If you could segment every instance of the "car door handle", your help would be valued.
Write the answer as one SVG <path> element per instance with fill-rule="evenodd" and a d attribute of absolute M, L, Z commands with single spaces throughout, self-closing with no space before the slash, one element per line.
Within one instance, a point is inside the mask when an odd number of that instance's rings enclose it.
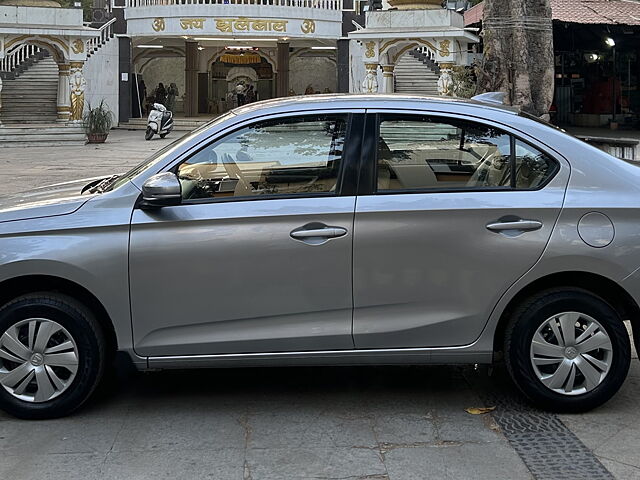
<path fill-rule="evenodd" d="M 543 225 L 542 222 L 535 220 L 518 220 L 514 221 L 508 221 L 491 223 L 486 226 L 487 229 L 496 232 L 504 231 L 509 230 L 528 231 L 532 231 L 540 229 Z"/>
<path fill-rule="evenodd" d="M 291 232 L 291 237 L 298 239 L 321 238 L 335 238 L 343 236 L 347 234 L 347 230 L 343 228 L 339 227 L 329 227 L 325 228 L 322 228 L 306 230 L 296 230 Z"/>

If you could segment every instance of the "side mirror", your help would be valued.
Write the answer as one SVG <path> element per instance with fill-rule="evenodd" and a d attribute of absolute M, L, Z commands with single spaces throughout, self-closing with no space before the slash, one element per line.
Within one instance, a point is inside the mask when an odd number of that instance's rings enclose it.
<path fill-rule="evenodd" d="M 165 206 L 179 205 L 182 199 L 181 184 L 177 176 L 171 172 L 165 172 L 154 175 L 145 181 L 142 187 L 142 194 L 143 198 L 140 204 L 141 208 L 159 208 Z"/>

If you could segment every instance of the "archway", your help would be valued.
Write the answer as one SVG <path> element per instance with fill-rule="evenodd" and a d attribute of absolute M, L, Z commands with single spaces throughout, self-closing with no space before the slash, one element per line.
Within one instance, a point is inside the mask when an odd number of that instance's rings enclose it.
<path fill-rule="evenodd" d="M 210 97 L 214 101 L 216 110 L 221 113 L 237 106 L 237 96 L 233 93 L 238 83 L 243 82 L 246 87 L 253 86 L 257 101 L 272 98 L 275 94 L 274 69 L 271 61 L 256 50 L 249 50 L 240 52 L 233 52 L 223 51 L 213 57 L 210 67 L 211 76 Z"/>
<path fill-rule="evenodd" d="M 71 112 L 69 47 L 64 40 L 55 37 L 43 36 L 20 35 L 7 39 L 4 46 L 5 54 L 2 65 L 5 81 L 0 86 L 3 123 L 28 123 L 34 121 L 54 122 L 58 120 L 69 120 Z M 38 89 L 28 88 L 34 80 L 38 80 Z M 84 106 L 84 96 L 76 101 L 77 106 L 80 99 Z"/>
<path fill-rule="evenodd" d="M 430 95 L 438 95 L 438 80 L 441 74 L 438 62 L 439 54 L 449 54 L 428 40 L 420 38 L 412 38 L 408 39 L 392 39 L 380 44 L 379 54 L 380 64 L 382 68 L 383 80 L 381 91 L 387 93 L 397 92 L 406 93 L 418 93 Z M 420 78 L 420 82 L 416 83 L 416 78 Z"/>

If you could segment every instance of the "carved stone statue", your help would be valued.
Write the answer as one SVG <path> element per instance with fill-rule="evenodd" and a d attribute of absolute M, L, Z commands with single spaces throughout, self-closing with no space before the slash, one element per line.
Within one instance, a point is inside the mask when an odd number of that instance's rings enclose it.
<path fill-rule="evenodd" d="M 86 86 L 86 82 L 82 70 L 82 63 L 76 64 L 72 62 L 70 70 L 69 83 L 70 81 L 71 110 L 70 121 L 78 121 L 82 120 L 84 105 L 84 94 Z"/>
<path fill-rule="evenodd" d="M 449 70 L 447 69 L 443 69 L 437 84 L 439 94 L 445 96 L 452 96 L 454 93 L 453 89 L 454 85 L 453 84 L 453 80 Z"/>
<path fill-rule="evenodd" d="M 378 93 L 378 85 L 377 76 L 375 72 L 371 70 L 368 70 L 366 75 L 362 83 L 362 93 Z"/>

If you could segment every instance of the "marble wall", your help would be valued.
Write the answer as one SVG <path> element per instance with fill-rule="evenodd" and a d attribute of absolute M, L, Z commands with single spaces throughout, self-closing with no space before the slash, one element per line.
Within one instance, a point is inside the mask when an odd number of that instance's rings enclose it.
<path fill-rule="evenodd" d="M 116 122 L 119 114 L 119 75 L 118 62 L 119 56 L 118 43 L 118 39 L 114 37 L 111 39 L 89 58 L 86 62 L 83 69 L 86 82 L 85 95 L 85 109 L 90 105 L 94 107 L 98 105 L 103 99 L 115 116 Z"/>
<path fill-rule="evenodd" d="M 289 79 L 290 89 L 293 89 L 297 95 L 304 94 L 309 84 L 316 91 L 324 92 L 327 87 L 332 92 L 336 92 L 337 88 L 337 68 L 335 60 L 326 56 L 322 57 L 311 57 L 295 56 L 290 61 L 290 74 Z"/>
<path fill-rule="evenodd" d="M 185 57 L 158 57 L 148 61 L 143 67 L 141 72 L 149 94 L 162 82 L 166 88 L 172 83 L 176 83 L 179 93 L 176 111 L 181 111 L 182 103 L 181 99 L 185 92 Z"/>

